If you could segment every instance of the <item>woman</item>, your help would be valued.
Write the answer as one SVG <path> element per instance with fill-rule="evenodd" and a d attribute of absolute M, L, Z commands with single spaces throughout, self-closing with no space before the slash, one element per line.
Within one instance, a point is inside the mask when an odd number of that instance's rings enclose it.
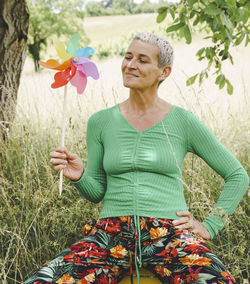
<path fill-rule="evenodd" d="M 103 207 L 98 222 L 84 226 L 84 238 L 62 252 L 32 276 L 24 283 L 117 283 L 135 268 L 139 277 L 139 267 L 144 266 L 152 271 L 164 283 L 235 283 L 234 279 L 221 262 L 205 245 L 205 240 L 212 239 L 224 226 L 223 216 L 233 212 L 241 199 L 248 185 L 248 176 L 237 159 L 219 142 L 207 127 L 190 112 L 169 103 L 158 97 L 158 86 L 170 75 L 173 58 L 173 49 L 167 41 L 153 34 L 141 33 L 135 36 L 128 48 L 121 66 L 124 86 L 130 89 L 129 98 L 125 101 L 112 107 L 95 113 L 89 118 L 87 128 L 87 141 L 88 159 L 87 168 L 83 169 L 82 161 L 76 154 L 72 154 L 64 147 L 60 147 L 50 154 L 52 163 L 56 171 L 63 170 L 64 176 L 70 179 L 84 197 L 93 202 L 103 201 Z M 193 152 L 203 159 L 225 179 L 226 183 L 212 213 L 201 223 L 196 220 L 189 211 L 184 198 L 181 175 L 181 169 L 186 152 Z"/>

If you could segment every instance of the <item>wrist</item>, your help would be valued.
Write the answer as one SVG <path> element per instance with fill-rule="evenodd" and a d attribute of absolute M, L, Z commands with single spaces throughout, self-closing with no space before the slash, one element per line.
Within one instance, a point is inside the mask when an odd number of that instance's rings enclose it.
<path fill-rule="evenodd" d="M 80 175 L 78 175 L 80 176 L 70 180 L 73 182 L 76 182 L 80 180 L 81 180 L 82 177 L 84 172 L 84 168 L 83 168 Z"/>

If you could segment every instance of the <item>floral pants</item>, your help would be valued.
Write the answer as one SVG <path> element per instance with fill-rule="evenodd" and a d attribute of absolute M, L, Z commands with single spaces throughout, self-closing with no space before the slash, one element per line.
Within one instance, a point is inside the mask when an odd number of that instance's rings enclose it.
<path fill-rule="evenodd" d="M 86 283 L 113 284 L 117 283 L 125 276 L 130 274 L 132 283 L 132 270 L 136 268 L 138 274 L 138 266 L 142 265 L 154 273 L 159 278 L 162 283 L 176 284 L 181 283 L 204 283 L 219 284 L 226 283 L 231 284 L 236 283 L 235 280 L 222 263 L 205 245 L 203 239 L 189 230 L 180 230 L 174 227 L 171 219 L 125 216 L 100 219 L 96 223 L 90 222 L 84 226 L 83 233 L 85 237 L 57 255 L 28 279 L 24 282 L 25 284 L 56 283 L 62 284 L 67 283 Z"/>

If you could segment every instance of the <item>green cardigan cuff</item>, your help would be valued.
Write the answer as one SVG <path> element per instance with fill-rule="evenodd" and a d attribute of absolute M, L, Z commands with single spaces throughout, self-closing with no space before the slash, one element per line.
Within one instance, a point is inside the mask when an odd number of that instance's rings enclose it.
<path fill-rule="evenodd" d="M 210 235 L 211 240 L 212 239 L 223 229 L 225 225 L 227 220 L 227 216 L 223 215 L 222 217 L 220 214 L 212 214 L 208 216 L 202 223 L 206 228 L 208 231 Z"/>

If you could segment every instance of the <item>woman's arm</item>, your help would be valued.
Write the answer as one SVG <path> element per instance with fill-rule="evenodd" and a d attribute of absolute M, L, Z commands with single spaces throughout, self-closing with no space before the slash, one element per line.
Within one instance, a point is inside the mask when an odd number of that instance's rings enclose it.
<path fill-rule="evenodd" d="M 88 156 L 87 163 L 87 167 L 84 171 L 82 176 L 79 180 L 75 181 L 71 181 L 72 183 L 86 199 L 96 203 L 100 202 L 103 198 L 105 194 L 106 188 L 106 174 L 103 168 L 103 159 L 104 149 L 101 140 L 101 132 L 102 128 L 101 119 L 101 113 L 97 112 L 92 115 L 89 119 L 87 125 L 86 141 L 87 147 Z"/>
<path fill-rule="evenodd" d="M 223 186 L 221 194 L 214 207 L 211 214 L 204 220 L 203 224 L 209 232 L 211 239 L 225 226 L 225 217 L 233 213 L 243 196 L 249 183 L 248 175 L 240 163 L 232 153 L 216 139 L 215 135 L 211 132 L 209 128 L 202 123 L 197 117 L 190 112 L 189 114 L 188 139 L 188 151 L 194 153 L 200 157 L 212 168 L 225 180 L 225 185 Z"/>

